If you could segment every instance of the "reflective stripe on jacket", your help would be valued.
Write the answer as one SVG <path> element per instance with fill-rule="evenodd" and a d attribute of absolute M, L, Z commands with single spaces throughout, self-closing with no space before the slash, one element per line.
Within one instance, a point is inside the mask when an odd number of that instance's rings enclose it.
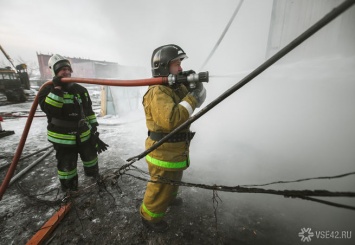
<path fill-rule="evenodd" d="M 57 144 L 71 146 L 75 146 L 79 143 L 89 140 L 91 133 L 91 128 L 98 126 L 97 120 L 92 108 L 92 103 L 86 88 L 78 84 L 73 83 L 70 87 L 69 91 L 65 91 L 58 89 L 54 89 L 54 85 L 49 85 L 43 88 L 39 93 L 39 103 L 42 110 L 46 113 L 48 120 L 47 135 L 50 142 Z M 70 127 L 67 124 L 62 126 L 57 124 L 51 123 L 51 118 L 55 118 L 62 122 L 70 122 L 69 125 L 75 125 Z M 79 121 L 82 120 L 82 116 L 86 122 L 79 125 Z"/>
<path fill-rule="evenodd" d="M 76 145 L 77 143 L 77 135 L 75 134 L 62 134 L 53 132 L 49 130 L 47 130 L 47 133 L 48 139 L 50 142 L 64 145 Z M 89 128 L 88 130 L 80 134 L 80 142 L 82 143 L 86 141 L 90 138 L 91 132 L 91 131 Z"/>

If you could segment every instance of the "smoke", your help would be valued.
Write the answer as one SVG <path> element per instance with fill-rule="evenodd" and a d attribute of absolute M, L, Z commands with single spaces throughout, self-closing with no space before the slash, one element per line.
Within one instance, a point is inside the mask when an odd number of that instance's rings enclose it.
<path fill-rule="evenodd" d="M 228 175 L 236 176 L 239 181 L 234 184 L 245 184 L 281 179 L 299 178 L 313 176 L 339 174 L 349 171 L 353 171 L 353 162 L 355 155 L 351 149 L 355 146 L 355 112 L 351 108 L 354 101 L 355 84 L 353 80 L 352 68 L 355 64 L 353 58 L 336 58 L 336 59 L 305 62 L 274 66 L 223 101 L 193 124 L 193 128 L 197 131 L 196 139 L 192 144 L 192 154 L 196 151 L 197 160 L 195 164 L 202 163 L 196 168 L 203 167 L 202 172 L 210 166 L 214 173 L 221 172 Z M 207 103 L 211 101 L 227 87 L 232 86 L 234 80 L 222 79 L 214 79 L 207 85 L 208 97 Z M 231 166 L 235 166 L 236 171 L 225 172 L 226 169 L 235 169 Z M 234 178 L 223 178 L 223 182 Z M 215 169 L 216 163 L 220 168 Z M 238 82 L 237 76 L 234 83 Z M 198 143 L 203 142 L 203 147 Z"/>
<path fill-rule="evenodd" d="M 191 125 L 191 130 L 197 132 L 190 146 L 191 167 L 184 173 L 184 181 L 196 183 L 236 186 L 250 184 L 261 184 L 276 181 L 285 181 L 324 176 L 332 176 L 354 171 L 355 149 L 355 111 L 352 107 L 355 103 L 355 54 L 353 42 L 340 41 L 341 45 L 333 45 L 329 50 L 325 38 L 319 39 L 316 34 L 295 50 L 216 106 L 206 114 Z M 288 199 L 278 196 L 254 194 L 220 193 L 226 209 L 235 210 L 235 204 L 248 206 L 259 215 L 268 217 L 271 223 L 290 223 L 296 237 L 301 227 L 313 227 L 317 229 L 350 230 L 355 228 L 353 222 L 354 216 L 353 212 L 298 199 Z M 267 35 L 255 37 L 254 28 L 238 28 L 247 15 L 242 6 L 239 18 L 227 36 L 206 68 L 211 73 L 210 82 L 206 84 L 207 98 L 203 108 L 240 80 L 264 61 Z M 267 186 L 272 189 L 323 189 L 333 191 L 352 191 L 355 181 L 354 175 L 345 178 L 332 180 L 315 180 L 306 182 Z M 197 37 L 179 43 L 188 53 L 189 59 L 183 62 L 184 69 L 192 69 L 199 67 L 215 43 L 209 42 L 210 50 L 204 42 L 198 27 L 195 32 L 187 37 Z M 170 43 L 171 32 L 156 39 L 163 42 L 150 47 L 149 53 L 145 50 L 147 65 L 153 49 L 162 44 Z M 355 201 L 345 198 L 323 198 L 328 200 L 353 205 Z M 352 32 L 352 24 L 341 25 L 342 33 Z M 335 32 L 332 28 L 339 28 L 339 25 L 330 25 L 323 35 Z M 349 45 L 348 52 L 344 55 L 346 48 L 343 44 Z M 219 32 L 213 31 L 217 40 Z M 225 220 L 226 224 L 236 220 Z M 140 125 L 144 128 L 144 120 Z"/>
<path fill-rule="evenodd" d="M 191 129 L 197 132 L 191 144 L 191 165 L 184 175 L 184 180 L 188 182 L 231 186 L 268 183 L 276 181 L 285 181 L 324 176 L 332 176 L 354 172 L 355 122 L 355 112 L 353 108 L 355 101 L 355 56 L 306 61 L 306 59 L 295 63 L 275 65 L 223 101 L 191 125 Z M 220 215 L 226 225 L 242 221 L 234 214 L 240 210 L 253 210 L 255 217 L 247 216 L 254 220 L 263 219 L 259 222 L 270 222 L 270 229 L 282 230 L 289 229 L 288 233 L 297 235 L 301 227 L 310 227 L 314 230 L 354 230 L 354 212 L 304 200 L 272 195 L 256 194 L 219 193 L 222 201 L 219 208 L 231 211 Z M 355 184 L 355 175 L 339 179 L 314 180 L 297 183 L 281 184 L 260 187 L 266 189 L 352 191 Z M 208 93 L 206 105 L 245 76 L 241 75 L 234 78 L 211 79 L 206 86 Z M 348 205 L 354 205 L 354 198 L 320 198 L 332 202 L 337 202 Z M 206 193 L 206 197 L 199 202 L 205 202 L 212 198 L 212 192 Z M 297 237 L 290 240 L 297 242 Z"/>

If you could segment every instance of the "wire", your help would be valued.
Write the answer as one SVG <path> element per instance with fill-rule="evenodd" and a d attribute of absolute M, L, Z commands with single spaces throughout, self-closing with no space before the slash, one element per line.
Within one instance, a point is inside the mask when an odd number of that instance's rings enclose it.
<path fill-rule="evenodd" d="M 264 186 L 276 184 L 280 184 L 291 183 L 307 181 L 311 180 L 328 179 L 332 179 L 344 177 L 355 174 L 355 172 L 349 172 L 351 173 L 340 174 L 342 175 L 330 176 L 316 177 L 300 179 L 291 181 L 277 181 L 264 184 L 259 184 L 243 185 L 239 185 L 245 187 L 260 186 Z"/>
<path fill-rule="evenodd" d="M 193 187 L 211 190 L 216 191 L 230 192 L 245 193 L 253 193 L 266 194 L 281 195 L 285 197 L 292 198 L 298 198 L 321 203 L 323 204 L 355 211 L 355 207 L 347 205 L 331 202 L 310 197 L 310 196 L 327 197 L 355 197 L 355 192 L 334 192 L 323 190 L 277 190 L 258 188 L 251 188 L 239 186 L 208 185 L 202 184 L 189 183 L 189 182 L 176 181 L 165 178 L 159 176 L 159 180 L 157 181 L 150 180 L 130 174 L 124 173 L 137 179 L 153 183 L 157 183 L 189 187 Z"/>
<path fill-rule="evenodd" d="M 355 207 L 353 206 L 346 205 L 332 202 L 318 199 L 316 198 L 306 197 L 306 196 L 304 197 L 299 197 L 299 198 L 312 201 L 315 202 L 317 202 L 331 206 L 342 208 L 353 210 L 355 210 Z"/>
<path fill-rule="evenodd" d="M 205 66 L 213 55 L 216 50 L 220 44 L 228 30 L 235 17 L 239 11 L 240 8 L 243 2 L 243 0 L 241 0 L 238 5 L 232 16 L 225 29 L 222 33 L 222 34 L 217 42 L 209 55 L 199 70 L 201 71 Z"/>

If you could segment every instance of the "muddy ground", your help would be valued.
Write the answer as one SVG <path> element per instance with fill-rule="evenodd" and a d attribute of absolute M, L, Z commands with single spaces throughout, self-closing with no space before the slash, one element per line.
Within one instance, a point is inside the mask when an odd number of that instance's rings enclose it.
<path fill-rule="evenodd" d="M 280 210 L 275 206 L 253 199 L 255 194 L 244 194 L 215 192 L 194 187 L 180 187 L 180 194 L 184 201 L 183 206 L 170 208 L 165 219 L 170 225 L 168 232 L 161 234 L 149 231 L 143 227 L 138 211 L 144 194 L 146 181 L 134 177 L 148 178 L 144 161 L 140 160 L 134 164 L 141 170 L 132 169 L 121 176 L 116 170 L 128 162 L 125 160 L 139 153 L 142 147 L 142 138 L 137 138 L 135 133 L 142 123 L 140 119 L 135 121 L 112 124 L 101 124 L 99 130 L 104 141 L 110 144 L 109 150 L 99 155 L 100 169 L 104 181 L 99 185 L 93 179 L 85 177 L 79 161 L 79 192 L 64 200 L 66 194 L 61 192 L 56 174 L 56 163 L 54 152 L 28 171 L 26 175 L 15 182 L 7 189 L 0 203 L 0 244 L 26 244 L 41 228 L 48 219 L 67 201 L 72 201 L 72 208 L 51 234 L 44 244 L 231 244 L 302 244 L 298 234 L 303 224 L 284 210 Z M 3 129 L 15 129 L 15 134 L 0 139 L 1 166 L 11 161 L 21 136 L 26 117 L 7 118 L 3 125 Z M 32 124 L 22 156 L 26 156 L 50 145 L 46 139 L 46 120 L 39 111 Z M 15 174 L 43 155 L 47 150 L 19 162 Z M 0 179 L 3 181 L 7 168 L 0 171 Z M 320 244 L 333 244 L 334 240 L 322 240 Z M 185 176 L 191 177 L 194 171 L 186 170 Z M 286 198 L 277 197 L 274 202 Z M 197 183 L 204 181 L 196 179 Z"/>
<path fill-rule="evenodd" d="M 145 188 L 145 182 L 123 174 L 119 179 L 106 181 L 104 186 L 98 186 L 93 180 L 82 177 L 80 181 L 81 187 L 74 197 L 69 199 L 73 204 L 72 208 L 52 234 L 47 244 L 277 244 L 290 244 L 284 231 L 288 229 L 281 224 L 274 224 L 270 223 L 267 216 L 273 216 L 274 214 L 265 215 L 243 203 L 228 204 L 224 205 L 223 198 L 217 199 L 218 205 L 212 201 L 213 192 L 190 188 L 183 188 L 181 195 L 184 201 L 182 207 L 171 207 L 168 212 L 166 221 L 170 224 L 170 228 L 164 235 L 148 231 L 142 226 L 138 210 L 141 203 Z M 60 207 L 60 200 L 65 196 L 59 189 L 58 181 L 53 166 L 53 153 L 45 162 L 36 167 L 25 177 L 7 191 L 2 201 L 8 208 L 1 208 L 1 230 L 2 244 L 25 244 Z M 125 163 L 120 161 L 120 165 Z"/>

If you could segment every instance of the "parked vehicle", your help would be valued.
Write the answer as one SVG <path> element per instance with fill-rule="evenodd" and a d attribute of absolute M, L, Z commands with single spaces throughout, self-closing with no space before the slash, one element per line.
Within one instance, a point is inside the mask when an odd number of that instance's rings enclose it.
<path fill-rule="evenodd" d="M 27 99 L 25 92 L 25 90 L 30 90 L 30 84 L 29 77 L 27 71 L 27 64 L 20 64 L 15 67 L 10 57 L 9 56 L 0 45 L 0 49 L 5 56 L 16 70 L 14 70 L 9 67 L 0 68 L 0 102 L 4 102 L 4 98 L 6 97 L 6 101 L 12 103 L 25 102 Z"/>

